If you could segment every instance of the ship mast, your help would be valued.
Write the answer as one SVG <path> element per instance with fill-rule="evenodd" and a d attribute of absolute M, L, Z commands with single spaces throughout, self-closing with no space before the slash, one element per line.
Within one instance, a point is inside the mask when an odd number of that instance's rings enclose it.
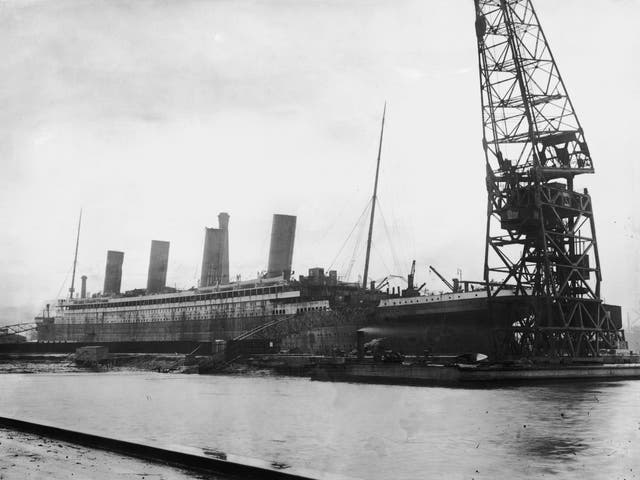
<path fill-rule="evenodd" d="M 71 286 L 69 289 L 70 296 L 68 297 L 73 300 L 74 290 L 75 278 L 77 262 L 78 251 L 79 243 L 80 231 L 82 215 L 82 209 L 80 210 L 78 225 L 76 242 L 74 258 L 73 267 Z"/>
<path fill-rule="evenodd" d="M 386 110 L 386 103 L 385 101 L 383 113 L 380 136 L 376 172 L 371 207 L 371 211 L 366 253 L 363 281 L 363 288 L 366 289 L 367 285 L 370 256 L 372 238 L 374 217 L 375 213 L 375 208 L 377 200 L 377 192 L 382 145 Z"/>

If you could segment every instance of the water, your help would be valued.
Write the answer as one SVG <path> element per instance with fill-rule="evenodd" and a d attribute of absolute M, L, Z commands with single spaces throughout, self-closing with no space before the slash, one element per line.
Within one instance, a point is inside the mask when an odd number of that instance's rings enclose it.
<path fill-rule="evenodd" d="M 528 478 L 625 479 L 640 478 L 640 381 L 601 383 L 576 383 L 479 390 L 314 382 L 299 378 L 200 376 L 113 372 L 107 373 L 0 375 L 0 415 L 43 421 L 65 427 L 98 432 L 111 436 L 202 447 L 322 471 L 328 471 L 366 479 L 404 479 L 429 478 L 465 479 Z"/>

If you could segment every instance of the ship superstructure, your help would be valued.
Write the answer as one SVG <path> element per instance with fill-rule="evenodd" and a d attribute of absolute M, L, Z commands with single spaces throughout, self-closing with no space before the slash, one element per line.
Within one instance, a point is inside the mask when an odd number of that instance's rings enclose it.
<path fill-rule="evenodd" d="M 120 292 L 124 252 L 108 251 L 105 272 L 105 292 L 87 298 L 85 277 L 81 297 L 59 299 L 52 312 L 48 307 L 36 320 L 38 342 L 98 343 L 151 342 L 207 342 L 256 339 L 269 339 L 274 344 L 306 351 L 327 353 L 337 349 L 350 350 L 356 347 L 356 329 L 362 326 L 386 293 L 366 291 L 357 284 L 339 281 L 335 269 L 326 274 L 322 268 L 311 268 L 308 276 L 291 279 L 291 270 L 296 217 L 288 215 L 274 215 L 268 270 L 260 279 L 222 283 L 228 276 L 228 214 L 223 212 L 220 216 L 223 229 L 206 229 L 203 264 L 210 274 L 205 276 L 205 284 L 185 291 L 178 291 L 165 285 L 169 246 L 168 242 L 152 241 L 147 288 Z"/>
<path fill-rule="evenodd" d="M 328 300 L 301 300 L 301 293 L 282 278 L 223 285 L 219 287 L 152 295 L 105 297 L 72 300 L 67 299 L 59 300 L 55 317 L 40 319 L 39 339 L 45 341 L 102 342 L 133 341 L 195 341 L 230 340 L 266 322 L 278 319 L 282 316 L 330 310 Z"/>

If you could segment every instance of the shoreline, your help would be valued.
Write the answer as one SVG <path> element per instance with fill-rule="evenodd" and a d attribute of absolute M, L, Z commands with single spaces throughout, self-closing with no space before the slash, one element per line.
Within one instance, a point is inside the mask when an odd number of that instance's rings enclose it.
<path fill-rule="evenodd" d="M 206 474 L 206 478 L 259 478 L 275 480 L 312 480 L 320 477 L 329 479 L 346 480 L 346 476 L 328 474 L 297 468 L 278 462 L 270 462 L 226 453 L 221 451 L 174 444 L 164 445 L 152 441 L 123 439 L 105 435 L 100 432 L 66 429 L 47 423 L 38 423 L 1 416 L 0 421 L 0 428 L 9 429 L 8 440 L 15 440 L 15 435 L 24 434 L 37 436 L 37 446 L 47 448 L 44 455 L 35 454 L 27 455 L 14 453 L 12 458 L 32 457 L 31 463 L 36 462 L 36 468 L 40 467 L 38 460 L 47 458 L 47 465 L 51 457 L 59 453 L 57 448 L 63 449 L 67 446 L 82 452 L 85 448 L 92 456 L 87 460 L 94 461 L 100 454 L 107 453 L 123 456 L 127 459 L 136 459 L 154 466 L 159 465 L 196 473 Z M 92 478 L 96 478 L 94 469 L 104 469 L 106 464 L 97 462 L 88 466 L 92 471 Z M 113 471 L 113 466 L 118 466 L 121 461 L 114 461 L 106 468 Z M 135 473 L 136 476 L 148 476 L 148 473 Z M 75 465 L 82 465 L 81 461 L 76 461 Z M 69 460 L 67 453 L 64 460 Z M 171 471 L 168 477 L 173 478 Z"/>
<path fill-rule="evenodd" d="M 180 480 L 212 478 L 212 475 L 168 465 L 139 459 L 98 449 L 85 447 L 35 434 L 22 432 L 0 426 L 0 448 L 4 454 L 0 457 L 0 478 L 8 480 L 20 480 L 30 478 L 49 478 L 59 480 L 70 478 L 79 478 L 106 479 L 117 478 L 127 480 L 150 478 L 165 480 L 173 479 Z M 216 476 L 215 478 L 222 480 L 229 477 Z"/>
<path fill-rule="evenodd" d="M 280 377 L 299 377 L 317 381 L 422 386 L 441 386 L 457 388 L 488 388 L 507 385 L 524 385 L 562 382 L 640 380 L 640 363 L 621 362 L 590 364 L 583 363 L 569 364 L 471 364 L 459 363 L 441 364 L 418 362 L 377 362 L 372 360 L 339 358 L 303 355 L 260 355 L 239 361 L 225 362 L 210 356 L 196 356 L 180 354 L 111 354 L 99 361 L 83 362 L 68 354 L 0 354 L 0 374 L 47 374 L 141 372 L 206 375 Z"/>
<path fill-rule="evenodd" d="M 0 374 L 40 374 L 102 372 L 151 372 L 172 374 L 241 375 L 247 374 L 267 376 L 277 374 L 273 369 L 253 366 L 242 363 L 233 363 L 227 364 L 222 368 L 214 370 L 209 369 L 204 373 L 199 372 L 202 367 L 210 367 L 211 361 L 211 356 L 200 356 L 192 357 L 182 354 L 112 354 L 107 362 L 94 364 L 77 364 L 73 354 L 1 354 L 0 359 Z"/>

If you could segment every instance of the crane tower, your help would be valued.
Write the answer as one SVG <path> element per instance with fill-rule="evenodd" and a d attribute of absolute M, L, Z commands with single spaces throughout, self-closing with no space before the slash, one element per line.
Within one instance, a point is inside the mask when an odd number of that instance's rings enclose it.
<path fill-rule="evenodd" d="M 574 183 L 577 176 L 594 172 L 593 161 L 582 129 L 532 4 L 530 0 L 474 0 L 481 93 L 483 131 L 488 199 L 484 277 L 487 287 L 490 315 L 494 311 L 508 312 L 510 326 L 496 333 L 497 351 L 506 356 L 597 357 L 601 349 L 620 348 L 624 343 L 624 334 L 603 305 L 600 295 L 601 274 L 591 196 L 586 189 L 576 190 Z M 506 304 L 504 292 L 513 292 L 521 301 Z"/>

